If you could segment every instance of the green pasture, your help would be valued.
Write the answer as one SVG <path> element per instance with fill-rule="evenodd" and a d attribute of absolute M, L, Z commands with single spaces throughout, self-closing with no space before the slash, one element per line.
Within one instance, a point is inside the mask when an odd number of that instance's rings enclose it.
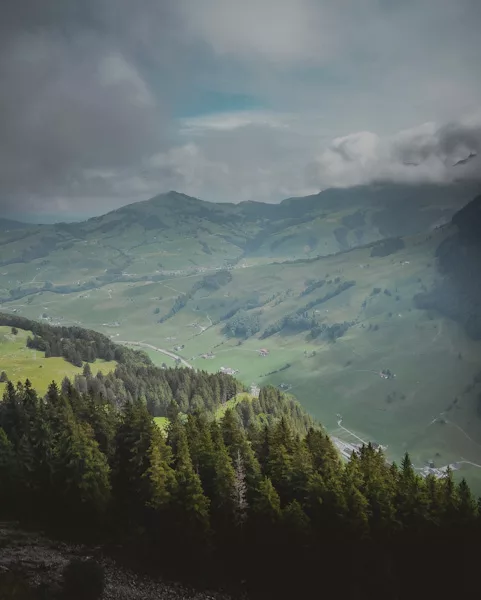
<path fill-rule="evenodd" d="M 245 260 L 247 267 L 233 269 L 231 283 L 216 290 L 201 289 L 177 314 L 160 325 L 159 318 L 168 313 L 178 296 L 189 292 L 204 274 L 176 276 L 160 282 L 145 281 L 102 285 L 98 289 L 64 295 L 44 292 L 19 301 L 4 303 L 2 309 L 35 319 L 45 314 L 54 323 L 77 324 L 100 331 L 115 340 L 144 342 L 179 354 L 196 368 L 216 373 L 222 366 L 238 370 L 238 378 L 247 385 L 285 384 L 306 408 L 331 431 L 338 430 L 337 413 L 342 415 L 344 425 L 358 437 L 387 445 L 388 458 L 398 460 L 407 449 L 418 466 L 430 458 L 444 464 L 464 460 L 481 465 L 481 421 L 477 413 L 477 392 L 465 389 L 479 371 L 481 352 L 479 345 L 469 340 L 458 325 L 437 315 L 431 315 L 414 307 L 413 296 L 432 286 L 434 254 L 445 233 L 439 232 L 411 237 L 400 252 L 381 258 L 371 257 L 371 248 L 362 248 L 309 261 L 265 265 L 263 258 Z M 307 331 L 295 334 L 282 333 L 260 340 L 260 333 L 269 325 L 336 288 L 339 282 L 355 281 L 356 285 L 312 309 L 327 324 L 345 321 L 356 322 L 346 334 L 334 343 L 306 339 Z M 251 301 L 261 304 L 253 312 L 258 313 L 262 331 L 245 341 L 226 337 L 221 319 L 232 307 Z M 177 241 L 162 241 L 163 250 L 174 262 L 177 251 L 192 251 L 192 260 L 196 261 L 196 239 Z M 158 249 L 154 243 L 148 252 L 133 250 L 134 260 L 128 272 L 139 273 L 142 259 L 153 274 Z M 52 378 L 61 379 L 65 373 L 51 375 L 34 365 L 27 374 L 35 384 L 33 370 L 43 371 L 38 380 L 45 387 Z M 162 354 L 148 349 L 148 354 L 156 364 L 173 365 L 173 360 Z M 307 280 L 327 280 L 323 287 L 302 296 Z M 57 360 L 59 369 L 76 370 L 62 359 L 42 359 L 53 366 Z M 397 374 L 394 380 L 383 380 L 378 373 L 387 368 Z M 477 475 L 477 467 L 464 463 L 461 471 L 473 476 Z M 223 242 L 211 235 L 210 245 L 217 245 L 217 259 Z M 99 247 L 98 252 L 114 257 L 113 251 Z M 264 358 L 259 355 L 260 348 L 267 348 L 270 354 Z M 25 364 L 34 362 L 31 355 L 24 354 Z M 205 353 L 213 353 L 214 359 L 200 358 Z"/>
<path fill-rule="evenodd" d="M 49 384 L 54 380 L 59 384 L 65 376 L 72 377 L 81 373 L 82 369 L 70 364 L 61 357 L 45 358 L 42 352 L 32 350 L 26 347 L 26 340 L 30 332 L 19 329 L 17 335 L 12 335 L 10 327 L 0 327 L 0 372 L 5 371 L 9 379 L 15 383 L 29 379 L 36 390 L 41 394 L 46 392 Z M 100 371 L 107 373 L 115 369 L 116 361 L 109 362 L 98 360 L 92 366 L 93 373 Z M 4 393 L 5 383 L 0 383 L 0 393 Z"/>

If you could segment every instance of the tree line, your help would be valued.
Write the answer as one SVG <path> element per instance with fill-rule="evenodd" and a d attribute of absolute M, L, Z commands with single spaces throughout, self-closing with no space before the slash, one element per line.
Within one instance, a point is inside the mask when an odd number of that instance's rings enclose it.
<path fill-rule="evenodd" d="M 27 337 L 27 347 L 44 352 L 46 358 L 54 356 L 61 356 L 74 365 L 81 367 L 84 362 L 94 363 L 97 358 L 109 361 L 114 360 L 122 364 L 133 364 L 152 365 L 150 358 L 143 352 L 115 344 L 106 336 L 98 332 L 75 326 L 70 327 L 62 326 L 53 326 L 45 323 L 41 323 L 14 314 L 0 313 L 0 325 L 32 331 L 32 336 Z"/>
<path fill-rule="evenodd" d="M 183 415 L 200 412 L 209 419 L 214 418 L 219 408 L 246 390 L 240 382 L 230 375 L 222 373 L 212 374 L 185 368 L 168 368 L 148 367 L 136 365 L 118 365 L 115 371 L 105 374 L 100 371 L 94 376 L 90 364 L 85 364 L 81 375 L 77 375 L 71 380 L 65 377 L 61 384 L 61 391 L 65 394 L 72 385 L 78 393 L 101 397 L 118 408 L 137 399 L 141 399 L 150 414 L 155 417 L 169 417 L 173 409 Z M 244 428 L 248 429 L 255 425 L 270 425 L 283 416 L 288 418 L 294 431 L 305 434 L 314 423 L 312 417 L 304 411 L 297 401 L 273 386 L 265 386 L 260 391 L 258 399 L 247 397 L 237 402 L 233 408 Z"/>
<path fill-rule="evenodd" d="M 243 385 L 233 377 L 224 373 L 215 374 L 184 368 L 163 368 L 141 364 L 118 364 L 114 371 L 107 374 L 100 372 L 94 375 L 89 364 L 84 365 L 82 374 L 75 376 L 72 382 L 66 377 L 61 385 L 63 391 L 71 385 L 80 393 L 98 395 L 119 406 L 137 399 L 141 399 L 152 416 L 168 416 L 170 406 L 174 404 L 177 410 L 185 414 L 200 410 L 212 415 L 217 408 L 244 390 Z"/>
<path fill-rule="evenodd" d="M 464 591 L 477 589 L 477 549 L 481 525 L 479 505 L 464 480 L 456 484 L 450 471 L 441 479 L 419 476 L 406 453 L 400 466 L 387 464 L 384 454 L 369 443 L 344 464 L 330 439 L 320 428 L 312 426 L 301 433 L 287 413 L 270 423 L 251 420 L 246 428 L 237 410 L 228 410 L 219 421 L 197 411 L 183 418 L 173 402 L 166 436 L 156 426 L 143 400 L 137 397 L 119 407 L 96 392 L 81 393 L 73 386 L 51 384 L 45 397 L 41 398 L 27 381 L 16 386 L 8 382 L 0 409 L 0 516 L 33 519 L 70 531 L 95 532 L 96 539 L 119 545 L 157 571 L 179 579 L 191 579 L 209 585 L 225 585 L 234 590 L 247 589 L 252 598 L 312 597 L 334 584 L 339 598 L 438 598 L 456 594 L 460 580 Z M 284 400 L 270 389 L 259 397 L 264 410 Z M 179 381 L 188 373 L 179 370 Z"/>

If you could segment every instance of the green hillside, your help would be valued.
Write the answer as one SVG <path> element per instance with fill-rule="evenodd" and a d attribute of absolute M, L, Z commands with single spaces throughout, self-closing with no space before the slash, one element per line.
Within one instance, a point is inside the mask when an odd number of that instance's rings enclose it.
<path fill-rule="evenodd" d="M 481 422 L 477 414 L 476 389 L 464 393 L 479 370 L 481 350 L 478 344 L 468 338 L 461 327 L 439 315 L 415 308 L 413 299 L 419 292 L 430 287 L 436 276 L 434 265 L 436 248 L 447 235 L 444 229 L 429 236 L 421 235 L 407 240 L 403 249 L 384 257 L 372 257 L 373 247 L 368 247 L 314 260 L 254 266 L 231 271 L 232 280 L 216 289 L 195 286 L 205 275 L 178 277 L 167 282 L 118 283 L 89 293 L 59 295 L 48 292 L 34 296 L 29 304 L 8 303 L 3 308 L 14 307 L 25 316 L 36 318 L 44 312 L 52 322 L 78 323 L 109 335 L 116 341 L 135 341 L 152 345 L 181 356 L 196 367 L 214 372 L 224 367 L 238 371 L 237 376 L 245 383 L 282 385 L 296 396 L 309 411 L 341 439 L 352 442 L 356 439 L 338 426 L 338 413 L 343 416 L 343 426 L 363 440 L 374 440 L 388 447 L 388 455 L 396 459 L 407 448 L 420 466 L 429 458 L 443 464 L 464 460 L 481 464 Z M 312 339 L 312 327 L 300 330 L 284 328 L 271 336 L 262 338 L 267 329 L 300 310 L 321 325 L 331 327 L 338 323 L 350 323 L 347 331 L 334 342 L 322 335 Z M 245 340 L 245 334 L 235 337 L 226 332 L 225 325 L 242 312 L 257 321 L 260 329 Z M 182 293 L 188 298 L 184 307 L 162 323 Z M 172 358 L 151 350 L 150 357 L 159 364 L 172 364 Z M 382 369 L 389 369 L 397 376 L 393 381 L 380 378 Z M 431 422 L 446 411 L 449 418 L 445 424 Z M 261 348 L 269 350 L 268 356 L 258 355 Z M 343 283 L 356 283 L 343 291 Z M 303 311 L 312 302 L 320 302 Z"/>
<path fill-rule="evenodd" d="M 156 364 L 172 366 L 178 356 L 191 366 L 210 372 L 231 368 L 246 386 L 272 384 L 290 392 L 342 442 L 376 441 L 386 447 L 387 456 L 396 460 L 407 449 L 420 469 L 429 460 L 440 466 L 453 463 L 475 480 L 481 464 L 481 419 L 478 415 L 481 345 L 466 334 L 466 327 L 434 308 L 428 309 L 417 300 L 435 288 L 443 275 L 437 270 L 438 249 L 452 240 L 456 226 L 436 227 L 472 197 L 473 186 L 374 186 L 324 192 L 314 197 L 287 200 L 279 205 L 245 204 L 212 204 L 173 193 L 115 211 L 85 223 L 32 228 L 26 238 L 8 231 L 2 246 L 12 255 L 27 251 L 24 262 L 9 262 L 2 253 L 3 311 L 54 324 L 76 324 L 102 332 L 116 342 L 137 342 Z M 312 233 L 319 238 L 317 243 L 306 244 Z M 389 371 L 396 376 L 386 380 L 382 371 Z M 46 230 L 56 241 L 45 242 Z M 38 258 L 30 259 L 28 253 L 38 253 Z"/>
<path fill-rule="evenodd" d="M 12 382 L 23 381 L 28 378 L 39 393 L 45 393 L 51 381 L 61 382 L 64 377 L 72 378 L 77 374 L 82 374 L 82 368 L 76 367 L 61 357 L 44 358 L 44 353 L 26 347 L 27 336 L 32 336 L 31 332 L 19 329 L 17 334 L 13 335 L 10 327 L 0 326 L 0 372 L 4 371 Z M 100 371 L 105 374 L 115 369 L 116 361 L 109 361 L 98 360 L 91 366 L 94 372 Z M 2 394 L 6 384 L 0 382 L 0 395 Z"/>
<path fill-rule="evenodd" d="M 479 187 L 472 184 L 459 184 L 448 186 L 406 186 L 386 184 L 325 191 L 315 196 L 287 200 L 277 205 L 247 202 L 236 205 L 210 203 L 173 192 L 161 195 L 148 201 L 130 205 L 82 223 L 33 226 L 24 229 L 0 231 L 0 300 L 17 299 L 27 303 L 33 295 L 49 291 L 58 294 L 104 289 L 114 282 L 162 281 L 173 276 L 194 274 L 200 270 L 221 268 L 230 265 L 239 266 L 331 254 L 388 237 L 411 235 L 428 230 L 437 224 L 448 221 L 455 211 L 472 199 Z"/>

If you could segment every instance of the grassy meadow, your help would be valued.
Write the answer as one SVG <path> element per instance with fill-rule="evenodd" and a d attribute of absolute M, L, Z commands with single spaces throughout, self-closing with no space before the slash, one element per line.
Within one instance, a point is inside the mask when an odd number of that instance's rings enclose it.
<path fill-rule="evenodd" d="M 26 347 L 26 341 L 31 332 L 19 329 L 17 335 L 12 335 L 10 327 L 0 327 L 0 372 L 5 371 L 11 382 L 24 381 L 28 378 L 36 390 L 42 394 L 46 392 L 49 384 L 54 380 L 59 384 L 65 376 L 72 377 L 82 372 L 81 368 L 76 367 L 60 357 L 45 358 L 42 352 L 32 350 Z M 98 359 L 92 366 L 93 373 L 100 371 L 107 373 L 115 369 L 116 361 L 107 362 Z M 5 383 L 0 383 L 0 395 L 4 392 Z"/>

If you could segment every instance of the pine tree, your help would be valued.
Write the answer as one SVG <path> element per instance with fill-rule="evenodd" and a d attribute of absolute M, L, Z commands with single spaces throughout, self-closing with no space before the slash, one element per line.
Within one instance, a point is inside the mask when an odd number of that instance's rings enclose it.
<path fill-rule="evenodd" d="M 291 427 L 288 422 L 285 416 L 282 416 L 278 423 L 274 427 L 272 433 L 271 445 L 279 446 L 283 446 L 289 454 L 293 453 L 297 445 L 296 440 Z"/>
<path fill-rule="evenodd" d="M 72 417 L 65 429 L 59 443 L 58 468 L 56 480 L 60 498 L 63 498 L 67 505 L 66 518 L 70 518 L 70 511 L 77 511 L 79 516 L 87 520 L 93 517 L 99 517 L 106 511 L 110 498 L 109 467 L 106 458 L 99 449 L 97 442 L 93 438 L 93 432 L 89 426 L 76 423 Z"/>
<path fill-rule="evenodd" d="M 239 418 L 236 412 L 229 408 L 226 411 L 221 421 L 221 428 L 224 442 L 231 454 L 231 458 L 234 458 L 237 452 L 243 445 L 244 438 Z"/>
<path fill-rule="evenodd" d="M 166 443 L 162 434 L 158 428 L 153 430 L 150 446 L 148 452 L 149 466 L 143 475 L 148 481 L 150 490 L 148 496 L 147 505 L 152 508 L 158 511 L 165 511 L 170 505 L 172 496 L 176 491 L 176 482 L 175 473 L 171 465 L 173 459 L 171 449 Z"/>
<path fill-rule="evenodd" d="M 402 527 L 412 529 L 426 525 L 428 514 L 428 501 L 425 483 L 420 476 L 416 474 L 408 453 L 406 453 L 402 461 L 397 483 L 396 501 L 397 507 L 397 517 Z"/>
<path fill-rule="evenodd" d="M 443 503 L 441 483 L 434 475 L 430 474 L 426 478 L 425 483 L 428 508 L 428 516 L 429 520 L 433 526 L 438 526 L 442 520 Z"/>
<path fill-rule="evenodd" d="M 14 449 L 4 430 L 0 426 L 0 515 L 5 516 L 3 511 L 8 511 L 11 507 L 13 497 L 14 497 L 16 482 L 15 480 L 16 474 Z"/>
<path fill-rule="evenodd" d="M 171 448 L 174 455 L 176 455 L 178 448 L 179 440 L 181 436 L 184 427 L 182 422 L 180 418 L 180 414 L 178 410 L 176 410 L 177 405 L 175 403 L 171 403 L 169 412 L 170 416 L 168 416 L 169 422 L 167 433 L 167 440 L 168 444 Z"/>
<path fill-rule="evenodd" d="M 346 504 L 345 495 L 341 479 L 343 471 L 332 473 L 330 477 L 324 477 L 319 473 L 314 473 L 310 478 L 308 486 L 308 492 L 307 499 L 305 504 L 307 513 L 311 519 L 313 527 L 317 534 L 325 536 L 329 532 L 337 532 L 340 528 L 342 524 L 342 520 L 346 511 Z"/>
<path fill-rule="evenodd" d="M 281 507 L 279 495 L 268 477 L 264 477 L 259 486 L 259 494 L 253 507 L 255 513 L 267 524 L 273 525 L 273 524 L 277 523 L 281 516 Z"/>
<path fill-rule="evenodd" d="M 302 538 L 308 534 L 310 526 L 309 518 L 308 518 L 301 505 L 296 499 L 287 505 L 282 511 L 282 519 L 284 526 L 287 530 L 289 537 L 294 536 L 294 539 Z"/>
<path fill-rule="evenodd" d="M 213 433 L 214 451 L 214 474 L 212 504 L 212 510 L 222 515 L 225 520 L 232 519 L 234 512 L 234 506 L 233 501 L 235 489 L 236 475 L 231 458 L 224 443 L 221 432 L 215 422 L 212 428 Z"/>
<path fill-rule="evenodd" d="M 25 432 L 20 438 L 16 452 L 16 459 L 17 481 L 18 481 L 20 494 L 24 495 L 27 502 L 32 502 L 36 491 L 34 487 L 35 465 L 35 459 L 34 450 L 28 435 Z"/>
<path fill-rule="evenodd" d="M 201 472 L 204 468 L 209 467 L 213 469 L 212 459 L 213 453 L 213 445 L 210 434 L 210 430 L 203 415 L 197 413 L 188 415 L 185 425 L 185 430 L 189 446 L 189 449 L 194 469 L 201 477 L 204 487 L 207 482 L 204 479 L 204 473 Z M 205 464 L 206 458 L 209 465 Z"/>
<path fill-rule="evenodd" d="M 258 489 L 262 478 L 261 467 L 254 451 L 251 443 L 247 438 L 240 425 L 239 419 L 231 409 L 228 409 L 225 414 L 221 422 L 221 429 L 224 442 L 233 463 L 234 463 L 239 453 L 239 451 L 242 458 L 248 491 L 247 498 L 250 505 L 252 504 L 258 493 Z"/>
<path fill-rule="evenodd" d="M 237 455 L 234 465 L 235 477 L 234 482 L 233 495 L 234 517 L 234 521 L 237 526 L 243 526 L 247 518 L 247 513 L 249 506 L 247 496 L 248 492 L 244 462 L 239 449 Z"/>
<path fill-rule="evenodd" d="M 361 537 L 367 535 L 369 528 L 370 511 L 369 502 L 362 492 L 363 480 L 360 463 L 362 459 L 355 453 L 353 453 L 350 460 L 345 467 L 343 475 L 343 486 L 346 509 L 346 512 L 344 516 L 345 524 L 354 535 Z"/>
<path fill-rule="evenodd" d="M 359 465 L 362 481 L 359 488 L 368 501 L 371 526 L 376 532 L 383 532 L 384 535 L 393 525 L 396 518 L 396 513 L 394 504 L 395 496 L 395 480 L 393 480 L 391 472 L 386 463 L 386 459 L 382 450 L 375 450 L 369 442 L 369 445 L 361 447 Z"/>
<path fill-rule="evenodd" d="M 465 479 L 463 478 L 457 487 L 458 509 L 458 519 L 462 525 L 468 526 L 469 525 L 474 524 L 476 518 L 478 514 L 476 501 L 472 494 L 470 489 Z"/>
<path fill-rule="evenodd" d="M 305 440 L 306 445 L 312 457 L 314 469 L 323 476 L 329 477 L 332 473 L 341 470 L 341 465 L 339 455 L 329 438 L 323 434 L 320 429 L 309 428 Z"/>
<path fill-rule="evenodd" d="M 82 372 L 83 376 L 87 378 L 92 377 L 92 373 L 91 368 L 88 362 L 85 362 L 83 366 L 83 370 Z"/>
<path fill-rule="evenodd" d="M 458 491 L 454 480 L 452 471 L 449 466 L 442 480 L 442 484 L 441 488 L 442 492 L 442 503 L 444 515 L 444 521 L 448 524 L 454 524 L 457 520 L 457 516 L 459 505 Z M 469 500 L 466 496 L 465 500 Z M 467 492 L 463 487 L 464 491 Z"/>
<path fill-rule="evenodd" d="M 57 406 L 60 402 L 60 393 L 57 384 L 53 381 L 52 381 L 48 388 L 46 396 L 46 401 L 53 406 Z"/>
<path fill-rule="evenodd" d="M 66 375 L 62 380 L 61 385 L 61 392 L 63 395 L 68 396 L 71 394 L 72 384 L 70 380 Z"/>
<path fill-rule="evenodd" d="M 291 489 L 290 480 L 292 472 L 292 457 L 288 450 L 279 437 L 273 436 L 269 448 L 269 453 L 266 466 L 266 472 L 277 490 L 284 501 L 291 499 Z"/>
<path fill-rule="evenodd" d="M 291 472 L 289 476 L 290 488 L 289 493 L 290 499 L 296 499 L 303 504 L 307 500 L 310 479 L 314 473 L 314 469 L 312 456 L 303 440 L 296 448 L 292 456 L 291 463 Z"/>
<path fill-rule="evenodd" d="M 73 393 L 71 403 L 77 401 L 83 408 L 83 415 L 80 416 L 80 420 L 90 424 L 93 430 L 94 437 L 98 444 L 101 451 L 111 460 L 114 453 L 114 445 L 115 435 L 118 419 L 118 415 L 115 409 L 110 402 L 101 398 L 95 398 L 92 396 L 86 396 L 81 398 Z"/>
<path fill-rule="evenodd" d="M 20 408 L 15 387 L 11 381 L 8 381 L 3 395 L 3 401 L 0 405 L 0 425 L 3 429 L 16 448 L 22 435 L 22 421 Z"/>
<path fill-rule="evenodd" d="M 32 433 L 32 443 L 34 452 L 35 466 L 35 477 L 40 494 L 39 507 L 45 507 L 45 513 L 52 503 L 53 487 L 53 482 L 55 471 L 57 446 L 56 439 L 52 430 L 52 425 L 49 420 L 48 409 L 43 403 L 40 403 L 38 408 L 36 421 Z"/>
<path fill-rule="evenodd" d="M 209 501 L 203 491 L 200 477 L 194 471 L 189 451 L 185 430 L 181 427 L 177 441 L 177 450 L 175 454 L 175 468 L 176 478 L 175 507 L 179 516 L 179 525 L 186 536 L 196 538 L 201 537 L 206 535 L 209 529 Z"/>
<path fill-rule="evenodd" d="M 151 491 L 148 479 L 145 475 L 150 467 L 149 456 L 152 440 L 156 426 L 144 406 L 139 400 L 132 403 L 127 403 L 123 410 L 120 423 L 115 438 L 115 450 L 112 462 L 112 483 L 116 505 L 116 509 L 128 528 L 143 521 L 145 508 L 151 499 L 150 495 Z"/>

